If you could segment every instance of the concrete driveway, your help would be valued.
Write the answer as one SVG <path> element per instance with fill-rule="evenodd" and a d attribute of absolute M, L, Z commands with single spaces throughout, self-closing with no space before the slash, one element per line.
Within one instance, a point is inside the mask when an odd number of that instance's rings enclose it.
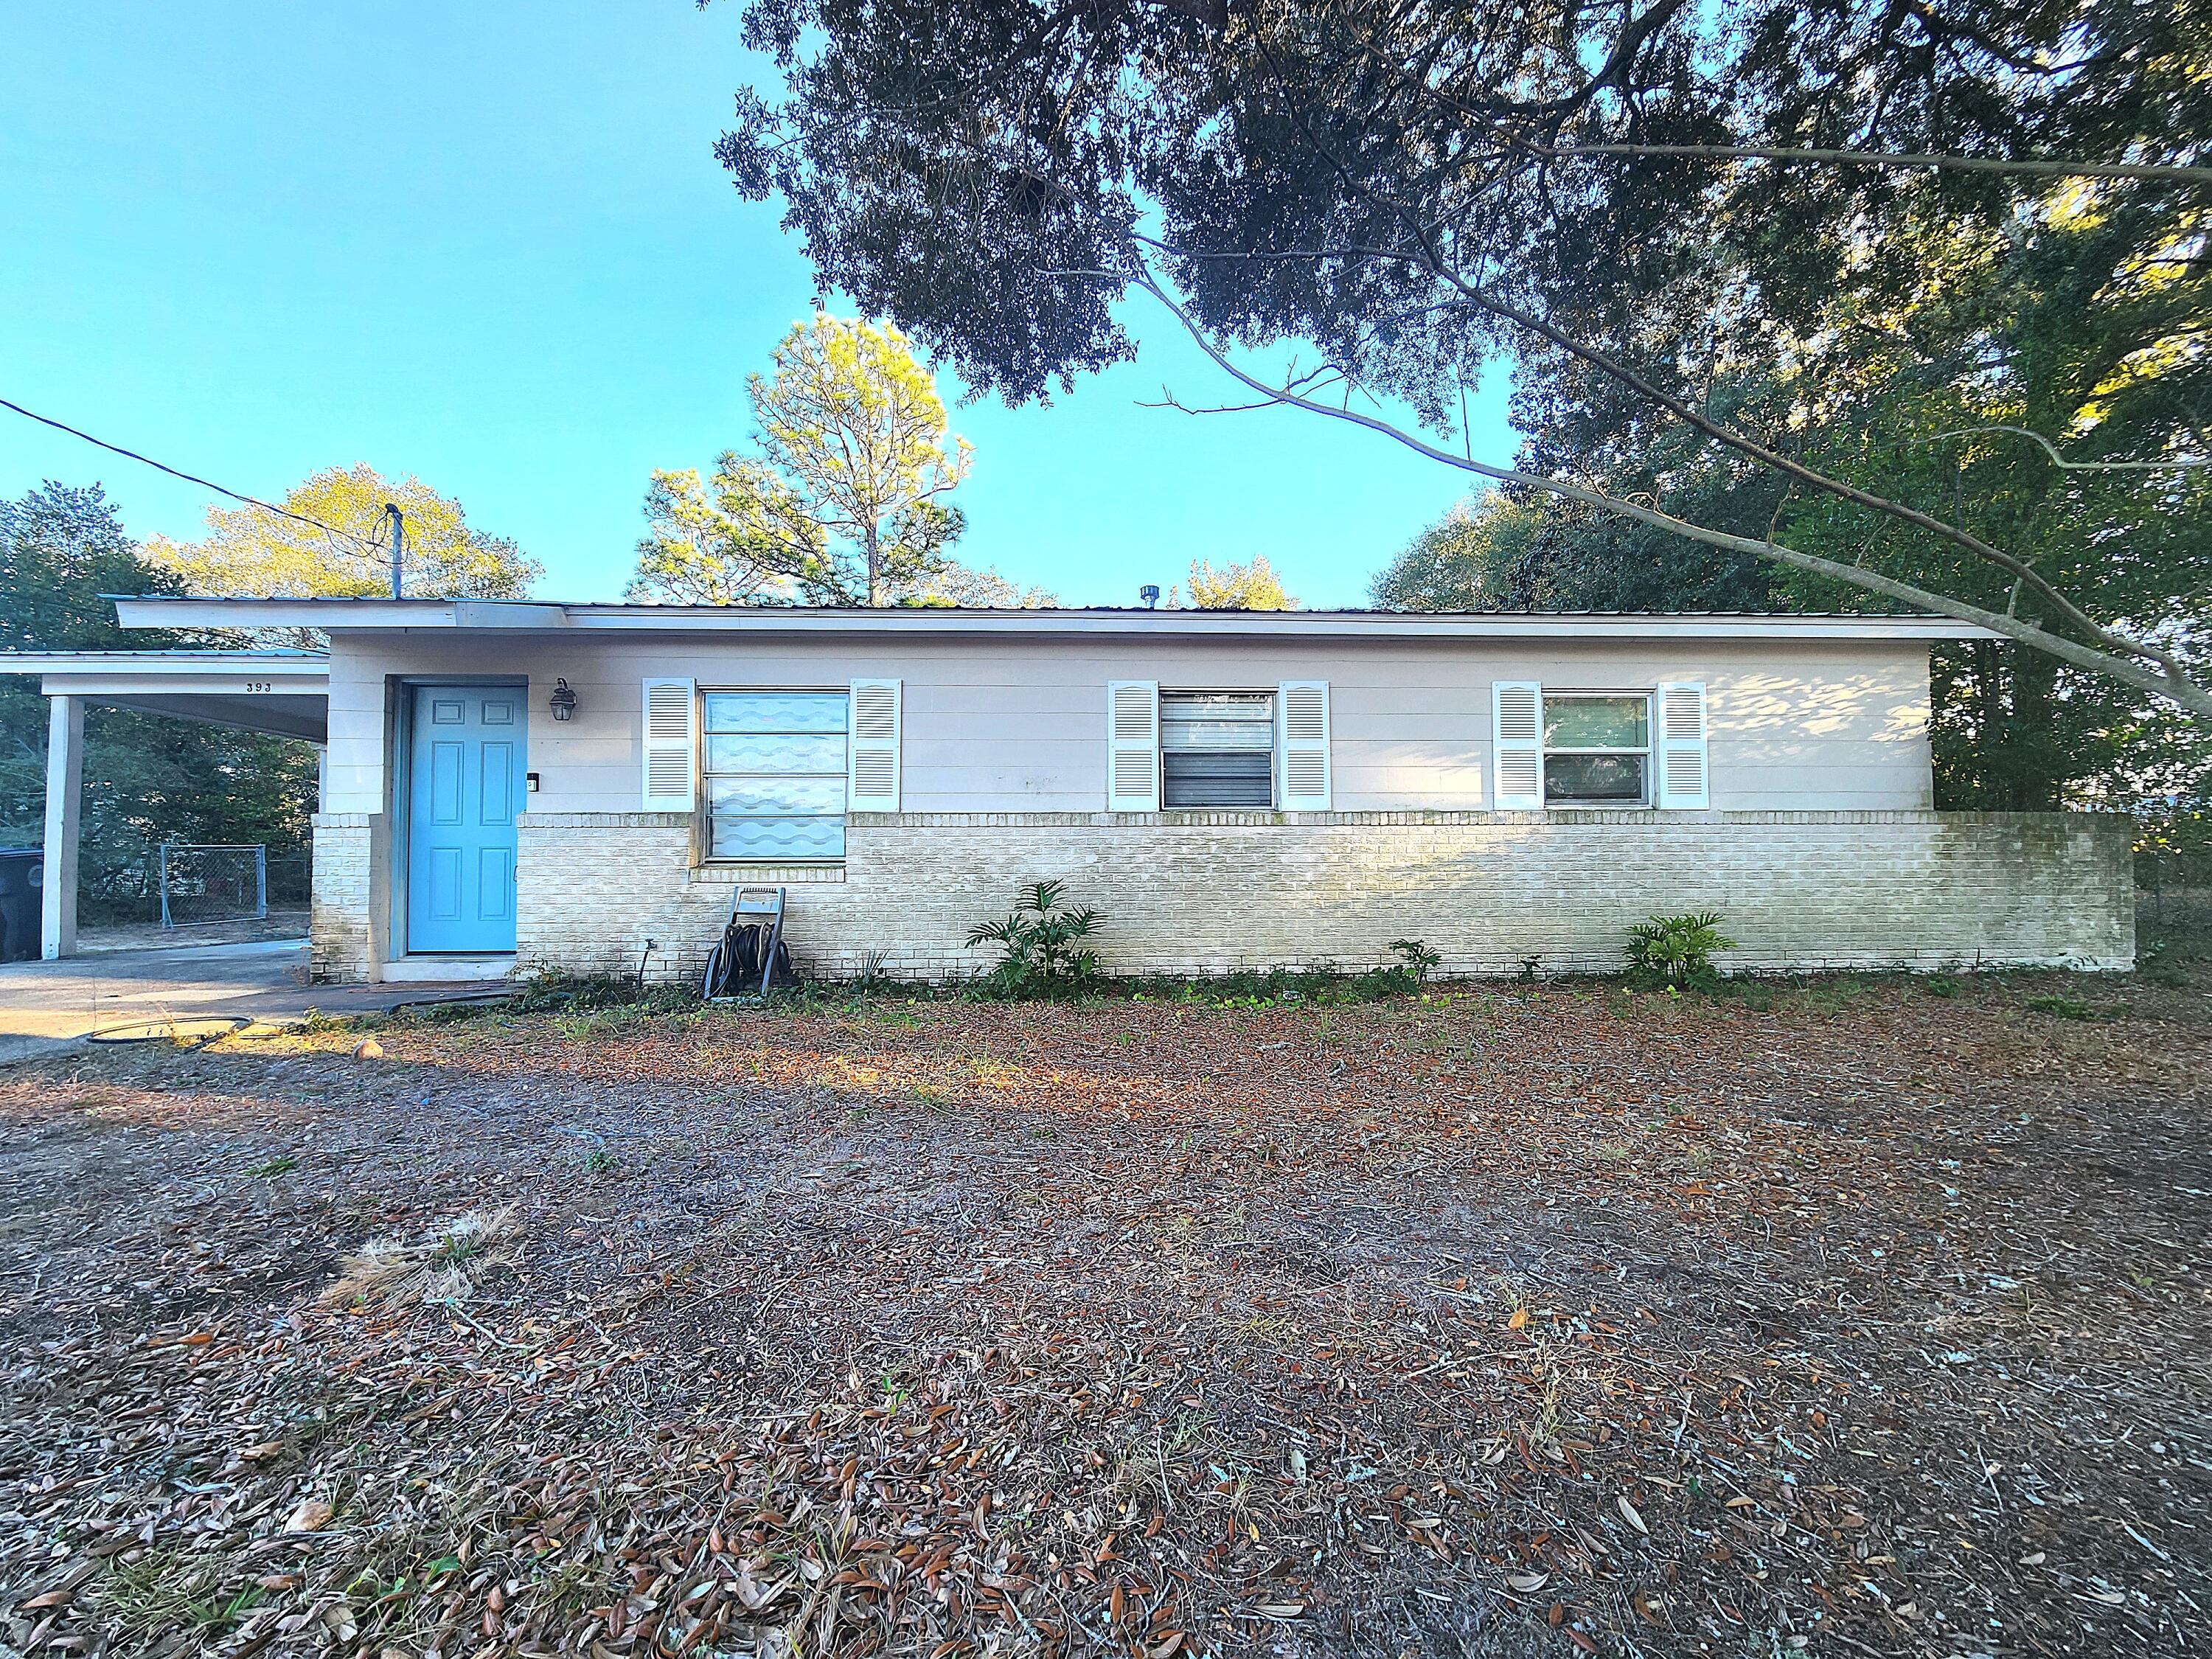
<path fill-rule="evenodd" d="M 496 986 L 436 985 L 310 986 L 307 981 L 307 948 L 303 939 L 165 949 L 110 951 L 56 961 L 0 964 L 0 1063 L 54 1049 L 98 1031 L 155 1021 L 189 1022 L 241 1017 L 270 1021 L 296 1018 L 313 1007 L 332 1016 L 380 1012 L 401 1002 L 438 1000 Z"/>

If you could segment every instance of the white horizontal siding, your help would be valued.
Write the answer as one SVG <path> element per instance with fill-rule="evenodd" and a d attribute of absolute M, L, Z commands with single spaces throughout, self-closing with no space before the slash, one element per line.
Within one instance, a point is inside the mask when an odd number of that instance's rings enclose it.
<path fill-rule="evenodd" d="M 905 682 L 903 809 L 908 811 L 1098 811 L 1104 807 L 1106 684 L 1140 678 L 1181 689 L 1272 689 L 1283 679 L 1329 682 L 1336 810 L 1485 809 L 1492 681 L 1510 678 L 1573 688 L 1649 688 L 1663 680 L 1698 680 L 1708 685 L 1713 807 L 1717 810 L 1913 809 L 1929 805 L 1925 646 L 1913 642 L 1670 642 L 1642 645 L 1559 642 L 1328 642 L 1309 650 L 1276 641 L 906 641 L 827 639 L 792 643 L 592 635 L 517 637 L 340 635 L 332 641 L 329 811 L 383 810 L 387 678 L 404 675 L 529 675 L 529 767 L 544 781 L 532 811 L 635 811 L 643 679 L 677 675 L 715 686 L 842 689 L 855 676 Z M 571 723 L 553 723 L 545 708 L 556 675 L 568 678 L 580 706 Z"/>

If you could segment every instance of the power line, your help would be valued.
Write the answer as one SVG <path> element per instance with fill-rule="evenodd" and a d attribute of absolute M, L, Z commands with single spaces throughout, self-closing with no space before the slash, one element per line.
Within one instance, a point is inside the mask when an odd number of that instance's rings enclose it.
<path fill-rule="evenodd" d="M 126 447 L 109 442 L 58 420 L 46 416 L 0 397 L 0 406 L 121 456 L 135 460 L 175 477 L 193 483 L 234 500 L 356 543 L 381 561 L 381 555 L 374 544 L 354 532 L 340 530 L 308 516 L 232 489 L 165 464 Z"/>

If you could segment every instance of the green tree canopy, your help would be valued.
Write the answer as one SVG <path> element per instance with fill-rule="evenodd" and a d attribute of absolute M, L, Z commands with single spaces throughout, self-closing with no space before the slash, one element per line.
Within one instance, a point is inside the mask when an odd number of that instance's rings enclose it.
<path fill-rule="evenodd" d="M 174 574 L 191 592 L 222 596 L 359 597 L 390 592 L 386 503 L 397 505 L 404 515 L 403 566 L 405 592 L 411 597 L 511 599 L 524 597 L 543 569 L 512 541 L 471 527 L 459 501 L 440 495 L 416 477 L 390 481 L 365 464 L 325 469 L 289 491 L 281 504 L 289 512 L 331 527 L 337 535 L 256 507 L 209 507 L 205 538 L 187 544 L 155 537 L 145 547 L 153 563 Z"/>
<path fill-rule="evenodd" d="M 758 434 L 758 454 L 722 453 L 710 480 L 692 471 L 655 471 L 645 501 L 649 532 L 641 543 L 630 596 L 693 604 L 799 603 L 872 606 L 928 598 L 948 580 L 950 548 L 965 526 L 961 513 L 942 500 L 968 476 L 970 447 L 950 433 L 948 416 L 928 369 L 916 360 L 901 332 L 861 320 L 820 314 L 793 328 L 775 350 L 772 374 L 749 377 L 748 395 Z"/>
<path fill-rule="evenodd" d="M 1909 0 L 1647 0 L 1618 8 L 1398 6 L 1378 1 L 951 0 L 921 12 L 811 0 L 751 0 L 749 28 L 787 73 L 780 103 L 747 95 L 720 153 L 742 189 L 781 193 L 821 276 L 956 361 L 969 385 L 1024 398 L 1132 355 L 1118 300 L 1137 295 L 1167 308 L 1252 398 L 1382 430 L 1445 466 L 1861 596 L 1972 620 L 2059 659 L 2205 714 L 2208 550 L 2197 489 L 2211 379 L 2204 246 L 2212 83 L 2203 0 L 2149 8 L 2130 0 L 1983 0 L 1966 14 Z M 2191 531 L 2142 553 L 2069 502 L 2063 559 L 1966 461 L 2000 447 L 2085 486 L 2148 484 Z M 1464 392 L 1505 361 L 1517 367 L 1516 422 L 1532 441 L 1517 461 L 1475 456 L 1451 439 Z M 1864 429 L 1865 399 L 1889 382 L 1966 417 L 1926 434 Z M 2011 351 L 2021 319 L 2046 302 L 2094 320 L 2062 361 Z M 1285 380 L 1250 366 L 1245 350 L 1281 341 L 1318 348 L 1320 368 Z"/>

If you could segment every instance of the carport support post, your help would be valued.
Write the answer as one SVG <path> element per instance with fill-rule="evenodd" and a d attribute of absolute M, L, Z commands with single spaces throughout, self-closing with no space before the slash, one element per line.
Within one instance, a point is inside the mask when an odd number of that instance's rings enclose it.
<path fill-rule="evenodd" d="M 76 696 L 50 696 L 50 724 L 47 760 L 42 891 L 42 957 L 48 961 L 76 954 L 77 939 L 77 887 L 81 822 L 84 700 Z"/>

